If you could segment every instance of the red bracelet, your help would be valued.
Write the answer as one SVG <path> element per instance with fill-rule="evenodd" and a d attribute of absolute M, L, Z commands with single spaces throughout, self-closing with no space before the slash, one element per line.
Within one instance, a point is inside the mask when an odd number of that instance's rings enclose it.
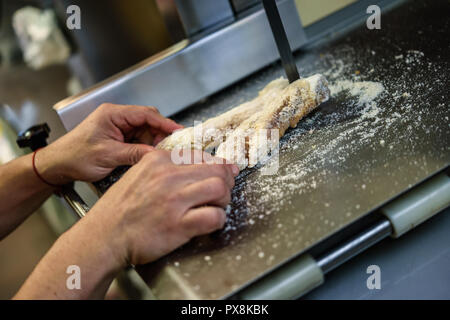
<path fill-rule="evenodd" d="M 60 189 L 61 187 L 60 185 L 56 185 L 49 182 L 42 177 L 39 173 L 36 167 L 35 162 L 35 157 L 37 153 L 40 149 L 38 149 L 34 151 L 32 158 L 32 163 L 33 169 L 36 175 L 41 181 L 49 186 Z"/>

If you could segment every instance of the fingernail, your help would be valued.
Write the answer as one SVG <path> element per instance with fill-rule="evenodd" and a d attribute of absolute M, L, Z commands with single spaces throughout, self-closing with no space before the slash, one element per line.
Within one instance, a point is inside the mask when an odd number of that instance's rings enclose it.
<path fill-rule="evenodd" d="M 238 175 L 240 171 L 238 166 L 236 165 L 232 165 L 232 171 L 235 176 L 236 176 Z"/>
<path fill-rule="evenodd" d="M 222 216 L 221 227 L 222 229 L 225 225 L 227 221 L 227 217 L 226 210 L 225 208 Z"/>
<path fill-rule="evenodd" d="M 226 225 L 227 221 L 227 216 L 225 212 L 223 219 L 222 228 Z"/>

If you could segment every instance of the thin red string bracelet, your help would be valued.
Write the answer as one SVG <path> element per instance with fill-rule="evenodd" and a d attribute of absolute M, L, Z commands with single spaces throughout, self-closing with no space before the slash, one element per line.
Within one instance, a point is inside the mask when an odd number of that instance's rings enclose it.
<path fill-rule="evenodd" d="M 49 186 L 59 189 L 62 187 L 60 185 L 56 185 L 49 182 L 40 175 L 36 167 L 35 163 L 35 159 L 37 152 L 41 149 L 38 149 L 33 152 L 32 161 L 32 163 L 33 169 L 36 175 L 41 181 Z"/>

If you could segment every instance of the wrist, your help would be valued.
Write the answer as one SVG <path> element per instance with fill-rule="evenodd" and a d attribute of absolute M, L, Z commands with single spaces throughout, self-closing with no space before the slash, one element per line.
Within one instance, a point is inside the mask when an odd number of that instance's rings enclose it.
<path fill-rule="evenodd" d="M 61 158 L 61 153 L 55 152 L 53 145 L 49 145 L 44 148 L 35 151 L 33 162 L 35 170 L 37 171 L 37 175 L 48 184 L 54 186 L 61 186 L 69 183 L 73 181 L 68 174 L 69 170 L 65 167 L 65 161 Z"/>
<path fill-rule="evenodd" d="M 98 228 L 93 228 L 87 216 L 77 223 L 60 237 L 40 262 L 15 297 L 17 299 L 100 299 L 104 297 L 111 283 L 120 271 L 122 267 L 111 254 L 108 247 L 105 243 L 105 238 L 100 236 Z M 78 281 L 81 286 L 77 290 L 69 289 L 67 283 L 69 275 L 69 267 L 77 267 L 79 276 Z"/>
<path fill-rule="evenodd" d="M 104 219 L 103 214 L 106 212 L 96 212 L 96 207 L 94 206 L 89 212 L 87 216 L 82 219 L 70 230 L 74 239 L 79 239 L 80 245 L 90 248 L 86 250 L 91 251 L 93 255 L 101 257 L 102 265 L 107 273 L 116 273 L 128 266 L 128 261 L 125 246 L 120 233 L 116 229 L 115 225 L 112 219 Z"/>
<path fill-rule="evenodd" d="M 90 212 L 88 216 L 83 218 L 57 240 L 59 246 L 67 257 L 65 269 L 70 265 L 76 265 L 80 268 L 84 281 L 86 291 L 97 291 L 97 288 L 105 288 L 105 292 L 109 285 L 119 272 L 126 267 L 125 259 L 121 259 L 108 232 L 106 231 L 107 227 L 102 229 L 90 216 L 96 213 Z"/>

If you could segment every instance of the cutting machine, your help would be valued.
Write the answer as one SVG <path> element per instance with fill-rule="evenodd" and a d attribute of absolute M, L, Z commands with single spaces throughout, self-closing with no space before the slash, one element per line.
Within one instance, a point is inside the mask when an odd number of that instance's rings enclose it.
<path fill-rule="evenodd" d="M 276 177 L 268 178 L 259 175 L 258 168 L 244 171 L 237 179 L 226 229 L 211 235 L 198 238 L 155 263 L 136 269 L 157 299 L 207 299 L 230 298 L 259 299 L 291 299 L 300 297 L 323 283 L 326 291 L 326 274 L 388 237 L 398 238 L 450 205 L 450 138 L 448 100 L 449 63 L 448 56 L 448 20 L 444 13 L 450 9 L 448 1 L 343 1 L 331 9 L 320 9 L 326 16 L 317 16 L 308 1 L 282 0 L 276 3 L 301 76 L 320 72 L 328 77 L 334 93 L 330 100 L 292 130 L 281 140 L 280 169 Z M 172 117 L 186 125 L 217 114 L 252 97 L 268 82 L 284 74 L 277 61 L 280 57 L 264 9 L 259 1 L 225 0 L 210 1 L 184 0 L 175 2 L 188 38 L 160 53 L 75 96 L 62 101 L 54 107 L 67 130 L 71 130 L 99 105 L 105 102 L 157 106 L 163 115 Z M 384 90 L 380 96 L 359 105 L 349 90 L 336 91 L 346 83 L 370 81 L 381 83 Z M 366 29 L 367 7 L 374 4 L 382 9 L 382 30 Z M 88 209 L 79 197 L 69 189 L 66 198 L 82 217 Z M 100 195 L 118 178 L 123 170 L 119 170 L 96 186 Z M 449 253 L 449 241 L 436 242 L 444 255 Z M 363 282 L 356 285 L 370 291 Z M 450 292 L 441 289 L 448 299 Z M 308 17 L 302 9 L 311 12 Z"/>

